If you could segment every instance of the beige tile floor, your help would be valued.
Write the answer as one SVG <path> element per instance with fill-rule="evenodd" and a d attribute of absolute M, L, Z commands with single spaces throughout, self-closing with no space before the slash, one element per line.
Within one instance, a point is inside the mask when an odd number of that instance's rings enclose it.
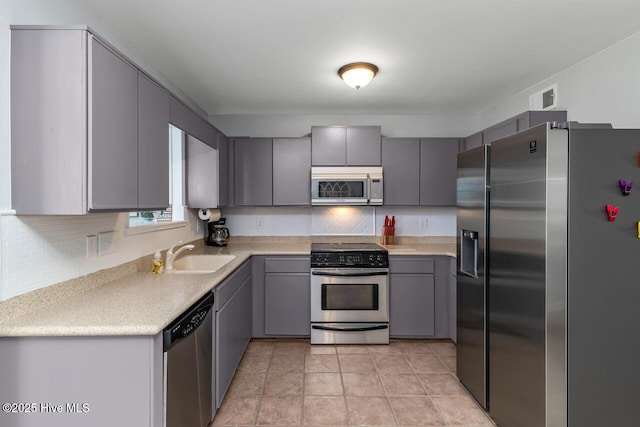
<path fill-rule="evenodd" d="M 225 398 L 212 424 L 216 426 L 287 426 L 294 425 L 317 426 L 462 426 L 466 427 L 493 426 L 493 422 L 468 394 L 455 376 L 456 348 L 451 341 L 419 340 L 391 340 L 390 345 L 348 346 L 311 346 L 308 340 L 254 340 L 249 344 Z"/>

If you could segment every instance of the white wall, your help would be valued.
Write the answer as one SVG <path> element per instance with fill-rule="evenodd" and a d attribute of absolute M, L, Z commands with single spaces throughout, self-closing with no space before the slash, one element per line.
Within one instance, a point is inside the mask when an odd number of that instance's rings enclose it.
<path fill-rule="evenodd" d="M 558 101 L 560 109 L 567 109 L 569 120 L 587 123 L 610 123 L 617 128 L 640 128 L 640 32 L 636 34 L 525 90 L 513 97 L 485 111 L 482 118 L 482 122 L 476 131 L 529 109 L 529 96 L 549 86 L 554 83 L 558 83 Z M 561 51 L 548 53 L 562 55 Z"/>

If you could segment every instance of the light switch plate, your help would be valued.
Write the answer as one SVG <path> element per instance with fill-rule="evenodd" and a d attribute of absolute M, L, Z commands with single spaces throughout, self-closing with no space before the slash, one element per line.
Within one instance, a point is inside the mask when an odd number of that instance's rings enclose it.
<path fill-rule="evenodd" d="M 98 233 L 98 255 L 101 256 L 117 252 L 117 245 L 115 239 L 115 233 L 113 230 L 108 232 L 104 232 Z"/>

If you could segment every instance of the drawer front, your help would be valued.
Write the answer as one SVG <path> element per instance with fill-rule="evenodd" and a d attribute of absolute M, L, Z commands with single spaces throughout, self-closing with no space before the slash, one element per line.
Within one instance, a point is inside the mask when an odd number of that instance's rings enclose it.
<path fill-rule="evenodd" d="M 433 274 L 435 271 L 435 257 L 415 256 L 389 256 L 390 270 L 390 274 Z"/>
<path fill-rule="evenodd" d="M 281 257 L 267 257 L 265 260 L 265 272 L 268 273 L 274 272 L 279 273 L 310 273 L 310 257 L 306 256 L 298 257 L 288 257 L 285 256 Z"/>
<path fill-rule="evenodd" d="M 223 307 L 226 303 L 241 286 L 251 274 L 251 258 L 246 261 L 230 276 L 226 279 L 219 286 L 214 289 L 215 295 L 215 305 L 216 311 Z"/>

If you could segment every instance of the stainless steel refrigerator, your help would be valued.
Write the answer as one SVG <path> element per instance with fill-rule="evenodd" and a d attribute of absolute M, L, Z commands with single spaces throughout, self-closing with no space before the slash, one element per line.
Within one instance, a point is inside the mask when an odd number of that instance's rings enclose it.
<path fill-rule="evenodd" d="M 488 215 L 488 287 L 485 293 L 478 292 L 476 304 L 484 297 L 486 333 L 477 332 L 488 342 L 488 353 L 478 354 L 464 350 L 468 344 L 459 344 L 458 366 L 462 382 L 473 392 L 470 380 L 464 374 L 468 357 L 488 357 L 488 393 L 486 397 L 490 414 L 500 427 L 636 427 L 640 418 L 640 369 L 637 362 L 640 352 L 640 309 L 640 282 L 637 273 L 640 260 L 640 130 L 613 129 L 607 125 L 583 125 L 576 123 L 553 125 L 546 123 L 492 143 L 490 164 L 490 199 Z M 465 328 L 464 312 L 459 316 L 459 332 Z M 464 298 L 464 284 L 459 297 Z"/>
<path fill-rule="evenodd" d="M 487 274 L 489 194 L 489 164 L 490 146 L 486 145 L 458 154 L 457 201 L 457 315 L 457 374 L 460 380 L 483 407 L 487 409 L 487 353 L 488 349 L 486 308 L 487 302 Z"/>

